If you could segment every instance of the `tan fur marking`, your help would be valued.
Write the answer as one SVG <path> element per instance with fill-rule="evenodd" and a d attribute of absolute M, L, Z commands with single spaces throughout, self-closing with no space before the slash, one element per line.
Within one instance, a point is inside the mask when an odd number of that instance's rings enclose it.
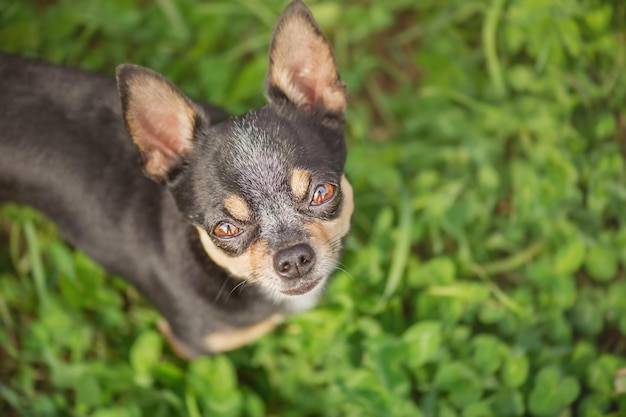
<path fill-rule="evenodd" d="M 128 79 L 127 86 L 129 94 L 128 107 L 126 118 L 132 138 L 135 143 L 143 153 L 146 160 L 146 171 L 157 178 L 164 178 L 168 172 L 180 159 L 191 151 L 193 145 L 192 140 L 194 125 L 195 111 L 183 96 L 162 80 L 157 78 L 140 74 L 132 76 Z M 164 146 L 160 146 L 152 139 L 155 135 L 172 138 L 172 141 Z"/>
<path fill-rule="evenodd" d="M 225 200 L 224 205 L 226 209 L 233 218 L 240 221 L 245 222 L 250 220 L 250 210 L 248 205 L 244 199 L 236 195 L 232 195 Z"/>
<path fill-rule="evenodd" d="M 348 233 L 350 226 L 350 222 L 354 207 L 353 196 L 353 192 L 350 184 L 344 175 L 341 180 L 341 186 L 343 197 L 343 206 L 340 216 L 330 221 L 324 221 L 318 220 L 310 223 L 305 229 L 311 238 L 311 245 L 316 251 L 318 260 L 327 259 L 337 260 L 338 253 L 332 251 L 329 242 L 342 238 Z"/>
<path fill-rule="evenodd" d="M 169 324 L 165 319 L 160 319 L 157 325 L 158 330 L 161 332 L 168 342 L 173 352 L 179 357 L 183 359 L 190 360 L 197 356 L 187 349 L 174 335 Z"/>
<path fill-rule="evenodd" d="M 332 51 L 328 43 L 307 18 L 297 15 L 281 24 L 277 29 L 275 46 L 271 52 L 271 64 L 270 75 L 271 83 L 279 87 L 296 106 L 303 108 L 309 108 L 319 102 L 331 111 L 344 112 L 346 104 L 346 94 L 345 87 L 338 79 L 335 61 Z"/>
<path fill-rule="evenodd" d="M 344 237 L 350 229 L 350 221 L 354 208 L 353 191 L 351 186 L 344 174 L 341 179 L 341 188 L 343 199 L 342 215 L 331 221 L 323 222 L 323 226 L 330 238 L 334 238 L 338 236 Z"/>
<path fill-rule="evenodd" d="M 303 199 L 306 195 L 308 191 L 310 182 L 310 172 L 303 169 L 295 168 L 291 176 L 290 183 L 291 189 L 294 195 L 298 199 Z"/>
<path fill-rule="evenodd" d="M 211 259 L 219 266 L 230 272 L 234 276 L 252 282 L 251 277 L 253 271 L 255 276 L 261 278 L 274 275 L 272 259 L 269 257 L 267 244 L 263 242 L 253 242 L 248 249 L 242 255 L 235 257 L 230 256 L 226 254 L 218 247 L 215 244 L 211 238 L 205 230 L 196 226 L 200 236 L 201 242 L 205 250 Z"/>
<path fill-rule="evenodd" d="M 284 316 L 276 314 L 247 328 L 227 330 L 211 334 L 205 337 L 204 341 L 207 348 L 210 352 L 217 353 L 232 350 L 238 348 L 255 340 L 271 330 L 279 324 L 284 321 Z"/>

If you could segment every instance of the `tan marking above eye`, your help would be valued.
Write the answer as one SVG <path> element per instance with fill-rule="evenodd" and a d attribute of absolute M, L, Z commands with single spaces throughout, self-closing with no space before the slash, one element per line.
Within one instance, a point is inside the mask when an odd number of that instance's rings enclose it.
<path fill-rule="evenodd" d="M 335 189 L 336 189 L 335 185 L 328 183 L 324 183 L 326 184 L 319 185 L 314 192 L 311 202 L 311 205 L 320 205 L 325 203 L 331 200 L 335 194 Z"/>
<path fill-rule="evenodd" d="M 303 169 L 297 168 L 293 170 L 290 181 L 290 186 L 293 193 L 296 198 L 300 199 L 304 199 L 307 193 L 309 188 L 311 173 Z"/>
<path fill-rule="evenodd" d="M 244 199 L 239 196 L 235 195 L 230 195 L 224 202 L 224 206 L 230 215 L 235 219 L 240 221 L 245 222 L 250 220 L 250 209 L 248 205 Z"/>

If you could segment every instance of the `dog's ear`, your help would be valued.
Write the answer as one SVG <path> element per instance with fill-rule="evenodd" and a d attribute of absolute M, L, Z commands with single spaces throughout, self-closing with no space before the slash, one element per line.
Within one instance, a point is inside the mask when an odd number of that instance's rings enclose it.
<path fill-rule="evenodd" d="M 320 111 L 325 114 L 342 116 L 346 105 L 346 88 L 339 78 L 333 53 L 330 44 L 324 36 L 308 8 L 299 0 L 294 0 L 284 11 L 275 27 L 270 47 L 268 72 L 266 83 L 266 93 L 269 101 L 275 104 L 287 101 L 304 111 Z"/>
<path fill-rule="evenodd" d="M 167 179 L 169 175 L 180 167 L 184 159 L 193 149 L 193 136 L 196 125 L 204 120 L 204 115 L 193 102 L 189 99 L 171 82 L 159 74 L 147 68 L 129 64 L 119 65 L 116 71 L 118 89 L 121 100 L 124 119 L 132 140 L 141 152 L 144 160 L 144 168 L 148 175 L 159 181 Z"/>

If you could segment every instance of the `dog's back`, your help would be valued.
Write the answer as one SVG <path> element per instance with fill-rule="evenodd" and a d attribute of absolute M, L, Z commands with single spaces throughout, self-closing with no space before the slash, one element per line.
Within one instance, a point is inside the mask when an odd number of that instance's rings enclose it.
<path fill-rule="evenodd" d="M 113 221 L 111 207 L 119 208 L 119 201 L 126 197 L 124 188 L 110 185 L 137 181 L 142 187 L 157 188 L 142 176 L 137 164 L 132 161 L 136 156 L 131 143 L 126 139 L 114 78 L 48 64 L 38 61 L 0 54 L 0 159 L 0 200 L 9 200 L 33 206 L 51 218 L 73 244 L 79 245 L 84 239 L 85 233 L 114 231 L 113 224 L 93 225 L 93 219 Z M 93 211 L 90 216 L 84 213 L 85 206 Z M 104 176 L 113 181 L 101 181 Z"/>
<path fill-rule="evenodd" d="M 100 164 L 112 158 L 129 155 L 133 148 L 119 138 L 124 135 L 119 100 L 116 93 L 115 82 L 112 78 L 56 66 L 33 60 L 7 55 L 0 55 L 0 165 L 0 197 L 6 197 L 9 191 L 12 198 L 30 202 L 32 193 L 40 194 L 46 190 L 36 190 L 24 185 L 24 164 L 28 162 L 30 175 L 39 178 L 47 173 L 61 176 L 66 173 L 87 171 L 65 164 Z M 58 155 L 70 153 L 76 158 L 62 158 Z M 49 186 L 64 182 L 51 179 Z M 18 171 L 20 176 L 20 187 L 16 187 Z M 89 129 L 88 126 L 100 126 L 100 129 Z M 98 152 L 93 151 L 94 143 L 98 145 Z M 67 181 L 72 182 L 72 175 L 67 175 Z M 109 144 L 104 144 L 106 134 Z"/>

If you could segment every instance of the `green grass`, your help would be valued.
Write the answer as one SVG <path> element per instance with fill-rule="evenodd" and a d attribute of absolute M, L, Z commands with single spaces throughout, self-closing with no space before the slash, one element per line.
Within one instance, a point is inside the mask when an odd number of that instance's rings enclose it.
<path fill-rule="evenodd" d="M 53 226 L 28 209 L 5 205 L 0 213 L 0 414 L 4 416 L 356 416 L 504 416 L 626 416 L 626 358 L 626 2 L 583 0 L 367 0 L 308 2 L 336 50 L 341 73 L 350 90 L 347 135 L 350 151 L 347 171 L 356 192 L 356 208 L 343 262 L 318 309 L 297 317 L 251 346 L 223 355 L 185 363 L 174 356 L 154 328 L 159 316 L 133 289 L 63 243 Z M 273 23 L 286 2 L 272 0 L 204 1 L 183 0 L 21 1 L 0 4 L 0 49 L 111 74 L 118 63 L 135 62 L 164 73 L 188 93 L 238 112 L 261 105 L 266 53 Z"/>

